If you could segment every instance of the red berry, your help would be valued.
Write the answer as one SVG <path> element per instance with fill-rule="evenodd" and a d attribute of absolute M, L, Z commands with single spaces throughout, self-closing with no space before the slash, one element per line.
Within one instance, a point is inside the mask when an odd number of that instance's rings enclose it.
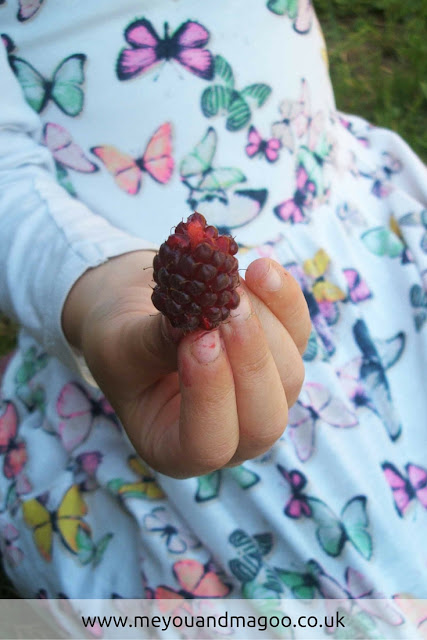
<path fill-rule="evenodd" d="M 199 328 L 206 330 L 214 329 L 229 316 L 231 310 L 236 308 L 241 300 L 235 288 L 239 285 L 238 263 L 234 255 L 238 250 L 237 243 L 229 235 L 220 235 L 215 227 L 207 224 L 203 215 L 196 212 L 189 216 L 186 222 L 181 222 L 176 226 L 175 230 L 161 246 L 153 261 L 153 278 L 156 283 L 152 296 L 153 305 L 169 319 L 172 325 L 185 331 L 193 331 Z"/>

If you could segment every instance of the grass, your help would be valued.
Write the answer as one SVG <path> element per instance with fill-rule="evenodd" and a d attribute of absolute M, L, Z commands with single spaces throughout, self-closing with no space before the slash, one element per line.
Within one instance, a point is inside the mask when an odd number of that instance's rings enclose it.
<path fill-rule="evenodd" d="M 360 115 L 374 124 L 395 130 L 407 141 L 423 160 L 427 161 L 427 39 L 424 26 L 427 21 L 427 3 L 423 0 L 413 0 L 406 2 L 399 0 L 313 0 L 323 29 L 328 49 L 331 73 L 338 110 Z M 0 314 L 0 356 L 12 349 L 15 343 L 16 327 Z M 2 577 L 0 568 L 0 598 L 14 597 L 6 579 Z"/>
<path fill-rule="evenodd" d="M 427 161 L 427 39 L 425 29 L 427 18 L 427 3 L 423 0 L 412 0 L 406 3 L 399 0 L 313 0 L 323 30 L 328 49 L 331 76 L 338 108 L 345 112 L 360 115 L 376 125 L 392 129 L 400 134 L 423 160 Z"/>

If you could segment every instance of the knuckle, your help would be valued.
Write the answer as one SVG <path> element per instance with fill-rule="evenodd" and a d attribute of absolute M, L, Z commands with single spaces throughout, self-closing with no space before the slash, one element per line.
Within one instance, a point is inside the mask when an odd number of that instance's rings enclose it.
<path fill-rule="evenodd" d="M 296 401 L 299 395 L 304 382 L 305 376 L 305 369 L 304 364 L 302 358 L 299 357 L 295 362 L 293 366 L 292 370 L 283 382 L 283 387 L 284 387 L 288 403 L 288 407 L 291 407 Z"/>
<path fill-rule="evenodd" d="M 274 444 L 283 434 L 286 428 L 288 420 L 288 411 L 286 399 L 284 398 L 281 404 L 274 413 L 266 417 L 262 427 L 250 433 L 245 433 L 244 429 L 241 430 L 244 441 L 244 448 L 247 454 L 247 458 L 253 458 L 263 454 L 271 448 Z"/>
<path fill-rule="evenodd" d="M 244 365 L 239 371 L 239 377 L 244 380 L 249 384 L 254 383 L 258 384 L 260 376 L 264 374 L 270 362 L 270 354 L 268 350 L 263 350 L 251 354 L 251 360 L 244 363 Z"/>

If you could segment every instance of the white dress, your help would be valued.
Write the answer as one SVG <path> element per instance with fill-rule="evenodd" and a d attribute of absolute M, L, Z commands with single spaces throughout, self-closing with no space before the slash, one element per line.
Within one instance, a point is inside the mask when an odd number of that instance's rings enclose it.
<path fill-rule="evenodd" d="M 0 308 L 20 323 L 19 344 L 1 382 L 0 427 L 0 543 L 5 569 L 20 592 L 27 597 L 158 597 L 165 594 L 260 597 L 282 596 L 331 597 L 325 585 L 334 584 L 340 597 L 356 597 L 362 586 L 390 597 L 403 592 L 426 599 L 427 453 L 426 336 L 427 198 L 425 166 L 396 134 L 336 111 L 321 31 L 309 2 L 197 0 L 94 0 L 9 2 L 0 7 L 0 22 L 5 48 L 0 51 Z M 128 250 L 160 246 L 173 226 L 196 209 L 237 239 L 241 268 L 260 256 L 270 256 L 291 270 L 300 283 L 309 305 L 314 328 L 305 358 L 306 381 L 283 438 L 262 458 L 200 478 L 177 480 L 153 472 L 137 458 L 113 412 L 78 355 L 66 343 L 60 324 L 62 306 L 72 285 L 84 271 Z"/>

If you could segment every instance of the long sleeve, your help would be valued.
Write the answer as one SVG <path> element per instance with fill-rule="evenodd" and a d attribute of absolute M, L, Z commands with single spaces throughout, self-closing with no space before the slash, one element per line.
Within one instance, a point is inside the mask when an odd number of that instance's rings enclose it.
<path fill-rule="evenodd" d="M 75 282 L 88 269 L 96 266 L 114 256 L 139 249 L 156 248 L 153 244 L 119 229 L 72 197 L 56 183 L 53 159 L 48 149 L 38 143 L 41 129 L 40 119 L 27 104 L 17 81 L 10 69 L 3 47 L 0 47 L 0 309 L 26 329 L 49 353 L 54 355 L 65 365 L 87 378 L 83 360 L 67 342 L 61 326 L 61 312 L 68 293 Z"/>

